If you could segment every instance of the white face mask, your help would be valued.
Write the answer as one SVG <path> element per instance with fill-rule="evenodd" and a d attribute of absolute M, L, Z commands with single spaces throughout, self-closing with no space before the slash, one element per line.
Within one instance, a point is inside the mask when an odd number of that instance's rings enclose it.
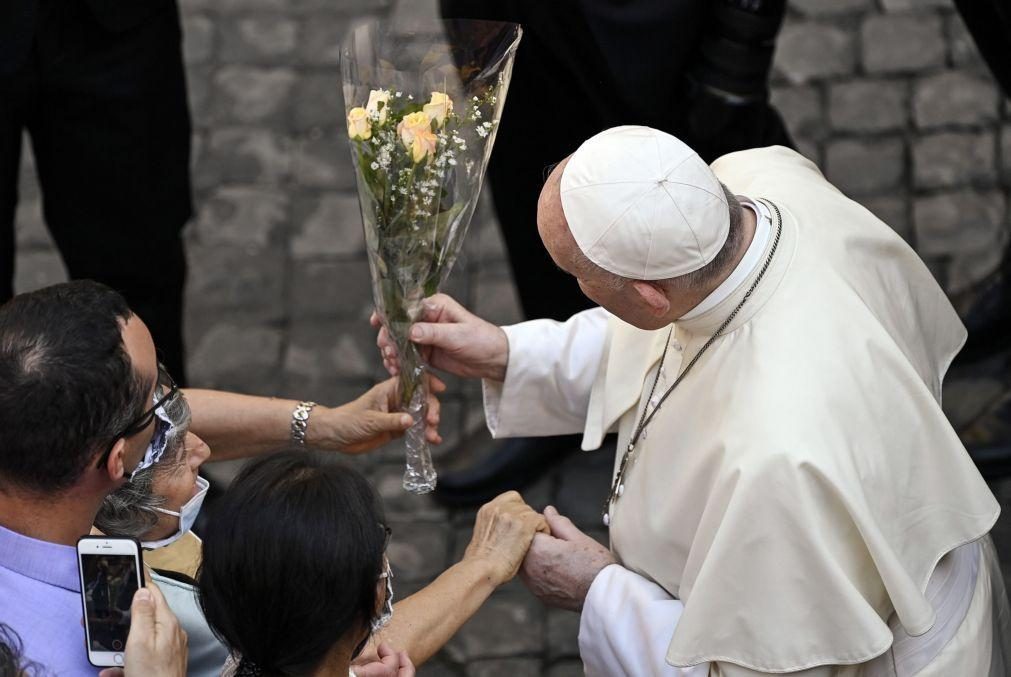
<path fill-rule="evenodd" d="M 190 531 L 199 513 L 204 499 L 209 488 L 209 482 L 205 479 L 198 476 L 196 482 L 198 489 L 197 493 L 181 507 L 179 512 L 172 511 L 161 508 L 153 508 L 158 512 L 177 517 L 179 521 L 179 525 L 175 533 L 165 538 L 155 541 L 142 541 L 142 546 L 147 549 L 155 549 L 167 546 L 176 541 Z"/>

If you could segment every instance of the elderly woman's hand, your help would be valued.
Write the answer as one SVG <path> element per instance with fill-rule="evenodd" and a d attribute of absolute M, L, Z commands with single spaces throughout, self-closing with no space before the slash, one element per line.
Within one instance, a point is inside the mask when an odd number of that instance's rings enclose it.
<path fill-rule="evenodd" d="M 481 508 L 478 512 L 471 541 L 466 550 L 464 559 L 477 558 L 486 560 L 491 567 L 493 582 L 499 586 L 515 577 L 536 533 L 551 533 L 544 517 L 525 503 L 519 493 L 511 491 L 499 496 Z"/>
<path fill-rule="evenodd" d="M 409 414 L 397 412 L 399 402 L 397 379 L 392 378 L 378 384 L 357 399 L 343 406 L 331 409 L 311 423 L 310 437 L 318 437 L 310 443 L 327 448 L 335 447 L 346 453 L 363 453 L 376 448 L 402 435 L 411 426 L 411 418 Z M 426 438 L 432 445 L 443 442 L 438 430 L 440 416 L 440 403 L 436 395 L 445 391 L 446 386 L 438 377 L 429 374 L 430 391 L 426 419 Z M 327 439 L 329 444 L 322 443 L 319 437 Z"/>

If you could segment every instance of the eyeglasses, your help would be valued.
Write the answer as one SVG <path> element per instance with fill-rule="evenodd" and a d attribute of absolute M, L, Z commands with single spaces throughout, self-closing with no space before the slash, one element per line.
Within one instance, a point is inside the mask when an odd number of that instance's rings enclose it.
<path fill-rule="evenodd" d="M 389 526 L 384 524 L 379 524 L 380 528 L 384 531 L 384 536 L 383 553 L 386 553 L 391 540 L 392 534 L 392 530 Z"/>
<path fill-rule="evenodd" d="M 109 446 L 98 462 L 97 468 L 104 467 L 116 443 L 121 439 L 130 437 L 139 433 L 147 428 L 155 418 L 157 410 L 163 407 L 179 393 L 179 388 L 163 365 L 158 363 L 158 378 L 153 397 L 154 405 L 146 410 L 120 432 L 114 436 Z"/>
<path fill-rule="evenodd" d="M 392 597 L 392 590 L 391 583 L 393 576 L 392 568 L 386 553 L 392 537 L 392 529 L 387 525 L 380 523 L 380 528 L 384 531 L 383 556 L 383 570 L 377 578 L 378 581 L 386 580 L 387 584 L 387 595 Z"/>

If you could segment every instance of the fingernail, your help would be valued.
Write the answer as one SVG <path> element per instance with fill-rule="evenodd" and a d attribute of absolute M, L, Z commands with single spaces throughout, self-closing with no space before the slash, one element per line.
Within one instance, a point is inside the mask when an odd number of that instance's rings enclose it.
<path fill-rule="evenodd" d="M 411 340 L 417 340 L 421 339 L 423 335 L 423 331 L 417 327 L 413 327 L 410 333 Z"/>
<path fill-rule="evenodd" d="M 152 600 L 151 593 L 148 589 L 144 588 L 139 588 L 135 594 L 135 598 L 137 601 L 148 602 Z"/>
<path fill-rule="evenodd" d="M 413 422 L 412 416 L 406 414 L 400 417 L 401 425 L 410 426 Z"/>

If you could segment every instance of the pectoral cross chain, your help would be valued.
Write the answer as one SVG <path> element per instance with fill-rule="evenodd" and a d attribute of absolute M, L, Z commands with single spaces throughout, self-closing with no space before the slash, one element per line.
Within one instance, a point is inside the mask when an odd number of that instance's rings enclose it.
<path fill-rule="evenodd" d="M 777 231 L 769 254 L 760 272 L 740 302 L 708 340 L 672 384 L 664 393 L 650 412 L 649 404 L 652 400 L 663 369 L 673 330 L 672 326 L 647 400 L 639 421 L 621 460 L 608 497 L 605 503 L 602 519 L 605 526 L 610 526 L 610 514 L 612 506 L 624 492 L 625 474 L 634 455 L 636 446 L 647 426 L 659 410 L 661 406 L 701 357 L 722 334 L 741 310 L 765 275 L 777 250 L 782 231 L 782 216 L 777 206 L 773 203 L 766 201 L 775 212 L 777 219 Z"/>

